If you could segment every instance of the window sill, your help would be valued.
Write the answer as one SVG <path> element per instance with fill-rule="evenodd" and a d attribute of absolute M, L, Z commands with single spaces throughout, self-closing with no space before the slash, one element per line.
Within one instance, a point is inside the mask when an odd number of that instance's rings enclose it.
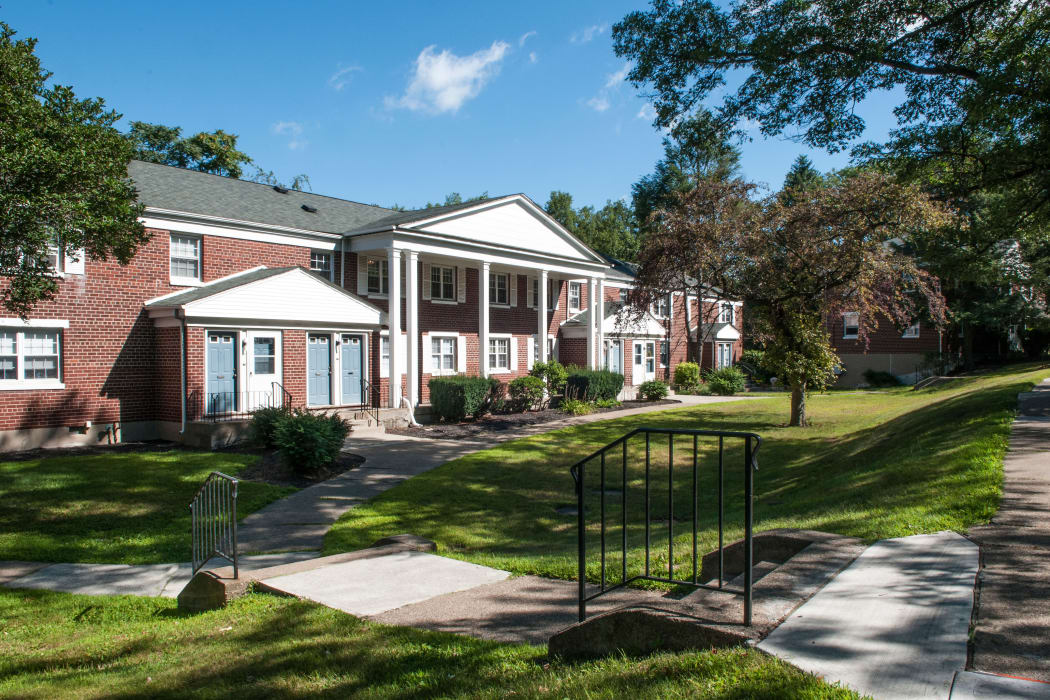
<path fill-rule="evenodd" d="M 489 371 L 490 374 L 510 374 L 513 370 L 506 368 L 490 368 Z"/>
<path fill-rule="evenodd" d="M 860 337 L 857 335 L 845 335 L 841 337 L 844 339 L 852 340 L 856 340 Z"/>
<path fill-rule="evenodd" d="M 510 304 L 494 303 L 490 302 L 489 307 L 492 308 L 508 309 L 512 308 Z"/>
<path fill-rule="evenodd" d="M 451 299 L 436 299 L 430 298 L 432 299 L 427 300 L 434 304 L 449 305 L 456 305 L 460 303 L 455 300 Z"/>
<path fill-rule="evenodd" d="M 0 382 L 0 391 L 21 391 L 44 390 L 63 390 L 66 388 L 64 383 L 58 380 L 5 380 Z"/>
<path fill-rule="evenodd" d="M 367 298 L 376 299 L 388 299 L 390 294 L 373 293 L 366 293 Z"/>
<path fill-rule="evenodd" d="M 169 281 L 172 286 L 199 287 L 204 284 L 200 279 L 180 278 L 171 277 Z"/>

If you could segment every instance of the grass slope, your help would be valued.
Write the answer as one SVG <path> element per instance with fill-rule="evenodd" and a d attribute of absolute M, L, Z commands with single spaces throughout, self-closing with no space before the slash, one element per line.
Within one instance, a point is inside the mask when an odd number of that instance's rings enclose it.
<path fill-rule="evenodd" d="M 23 461 L 0 461 L 0 559 L 39 561 L 144 564 L 188 561 L 190 557 L 190 517 L 188 503 L 212 470 L 234 475 L 256 461 L 258 456 L 228 453 L 200 453 L 178 450 L 46 457 Z M 296 490 L 259 483 L 241 482 L 238 493 L 238 513 L 242 517 Z"/>
<path fill-rule="evenodd" d="M 856 698 L 854 693 L 825 683 L 754 649 L 658 655 L 638 660 L 615 658 L 575 664 L 547 660 L 544 648 L 491 643 L 460 636 L 372 624 L 312 603 L 257 594 L 236 600 L 223 610 L 197 615 L 179 614 L 171 600 L 127 597 L 98 598 L 37 591 L 0 591 L 0 696 L 32 698 L 145 697 L 200 697 L 233 698 L 312 696 L 382 698 L 478 697 L 699 698 Z"/>
<path fill-rule="evenodd" d="M 638 426 L 720 429 L 757 432 L 764 438 L 756 481 L 755 522 L 758 530 L 780 527 L 812 528 L 873 540 L 949 529 L 959 531 L 988 520 L 996 511 L 1001 493 L 1002 463 L 1018 393 L 1050 374 L 1044 366 L 1023 365 L 922 390 L 900 389 L 815 396 L 810 402 L 813 427 L 804 430 L 783 428 L 788 412 L 788 397 L 694 407 L 583 425 L 508 443 L 460 459 L 409 480 L 343 516 L 325 538 L 325 554 L 358 549 L 385 535 L 409 531 L 437 541 L 442 554 L 517 572 L 564 578 L 576 577 L 576 517 L 556 514 L 557 506 L 575 503 L 569 465 Z M 635 441 L 629 457 L 628 518 L 629 570 L 638 571 L 644 539 L 643 442 Z M 714 478 L 717 455 L 712 444 L 702 445 L 699 514 L 701 552 L 714 547 L 717 541 Z M 729 539 L 742 534 L 742 453 L 738 447 L 726 447 L 726 514 Z M 675 443 L 674 516 L 690 515 L 689 441 Z M 654 520 L 667 517 L 667 444 L 653 444 L 654 486 L 651 506 Z M 653 528 L 654 567 L 667 571 L 665 525 Z M 689 523 L 676 524 L 675 568 L 686 565 Z M 611 455 L 607 487 L 619 487 L 620 461 Z M 619 500 L 609 496 L 606 503 L 614 520 L 620 518 Z M 598 511 L 598 495 L 588 488 L 588 514 Z M 611 543 L 619 543 L 620 531 L 614 527 L 607 534 Z M 591 463 L 588 479 L 594 487 L 598 466 Z M 597 543 L 596 524 L 589 522 L 590 541 Z M 596 564 L 591 561 L 590 576 L 597 576 Z M 619 561 L 608 562 L 615 572 Z"/>

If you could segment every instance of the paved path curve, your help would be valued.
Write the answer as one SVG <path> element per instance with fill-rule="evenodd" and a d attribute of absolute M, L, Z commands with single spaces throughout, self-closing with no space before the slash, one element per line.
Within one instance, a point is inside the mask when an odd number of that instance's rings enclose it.
<path fill-rule="evenodd" d="M 458 458 L 503 442 L 581 424 L 689 406 L 766 398 L 767 396 L 743 396 L 725 397 L 684 395 L 675 397 L 682 406 L 664 405 L 628 409 L 568 418 L 553 422 L 530 426 L 483 439 L 461 440 L 432 439 L 395 435 L 381 435 L 350 439 L 347 449 L 366 458 L 365 462 L 359 467 L 327 481 L 307 488 L 249 515 L 239 523 L 239 549 L 243 553 L 320 550 L 327 531 L 346 511 L 410 478 Z"/>

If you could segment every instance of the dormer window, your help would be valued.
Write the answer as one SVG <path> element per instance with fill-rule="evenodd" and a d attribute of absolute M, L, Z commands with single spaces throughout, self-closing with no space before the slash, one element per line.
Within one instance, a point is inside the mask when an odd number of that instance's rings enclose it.
<path fill-rule="evenodd" d="M 661 318 L 667 318 L 669 315 L 669 302 L 667 296 L 660 296 L 651 304 L 651 311 L 654 316 Z"/>
<path fill-rule="evenodd" d="M 719 323 L 723 323 L 734 324 L 734 307 L 732 303 L 728 302 L 721 303 Z"/>

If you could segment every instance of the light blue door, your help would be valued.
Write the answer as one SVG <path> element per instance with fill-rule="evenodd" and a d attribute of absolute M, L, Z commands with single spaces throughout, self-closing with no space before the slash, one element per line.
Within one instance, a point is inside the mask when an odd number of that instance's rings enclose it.
<path fill-rule="evenodd" d="M 206 387 L 207 395 L 206 410 L 208 414 L 231 412 L 237 410 L 235 358 L 236 338 L 233 332 L 209 332 L 207 346 L 207 372 Z"/>
<path fill-rule="evenodd" d="M 307 368 L 308 376 L 308 404 L 313 405 L 331 405 L 331 363 L 330 340 L 329 336 L 309 334 L 308 339 L 308 364 Z"/>
<path fill-rule="evenodd" d="M 342 339 L 341 352 L 342 376 L 342 395 L 341 403 L 346 404 L 362 404 L 361 398 L 362 386 L 362 371 L 363 359 L 362 354 L 363 344 L 360 335 L 344 335 Z"/>
<path fill-rule="evenodd" d="M 618 373 L 623 373 L 622 352 L 622 344 L 620 340 L 609 341 L 607 352 L 607 366 L 609 370 Z"/>

